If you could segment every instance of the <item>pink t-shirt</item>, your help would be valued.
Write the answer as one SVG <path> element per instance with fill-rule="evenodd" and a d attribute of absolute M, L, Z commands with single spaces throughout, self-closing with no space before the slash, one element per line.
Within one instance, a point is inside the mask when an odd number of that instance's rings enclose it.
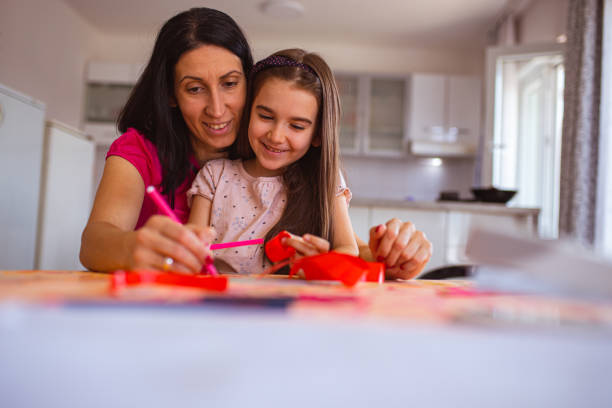
<path fill-rule="evenodd" d="M 145 187 L 153 184 L 161 193 L 162 173 L 162 168 L 158 157 L 157 150 L 153 143 L 147 139 L 135 129 L 129 128 L 126 132 L 113 142 L 105 158 L 112 156 L 118 156 L 123 158 L 132 164 L 139 172 L 143 180 Z M 184 223 L 188 220 L 189 212 L 189 208 L 187 202 L 186 192 L 191 186 L 199 167 L 192 153 L 189 159 L 191 168 L 183 183 L 175 190 L 174 197 L 174 206 L 173 210 L 181 222 Z M 148 196 L 145 195 L 138 221 L 135 228 L 138 229 L 153 215 L 162 213 Z M 163 195 L 169 204 L 171 201 L 167 195 Z"/>

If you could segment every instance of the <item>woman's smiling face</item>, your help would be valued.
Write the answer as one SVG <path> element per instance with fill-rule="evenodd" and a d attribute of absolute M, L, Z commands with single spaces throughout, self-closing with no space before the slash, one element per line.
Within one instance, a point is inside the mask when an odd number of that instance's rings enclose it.
<path fill-rule="evenodd" d="M 320 145 L 320 140 L 312 140 L 317 124 L 318 103 L 314 95 L 288 81 L 276 78 L 270 78 L 263 83 L 254 99 L 252 106 L 248 131 L 249 142 L 256 156 L 253 165 L 250 169 L 253 176 L 273 176 L 281 174 L 286 167 L 302 158 L 309 149 L 311 145 L 316 146 Z"/>
<path fill-rule="evenodd" d="M 171 102 L 178 106 L 189 130 L 194 151 L 198 160 L 205 160 L 225 156 L 222 150 L 230 146 L 236 138 L 246 98 L 246 79 L 240 58 L 231 52 L 224 48 L 212 45 L 203 45 L 183 54 L 177 62 L 174 72 L 174 92 L 175 100 Z"/>

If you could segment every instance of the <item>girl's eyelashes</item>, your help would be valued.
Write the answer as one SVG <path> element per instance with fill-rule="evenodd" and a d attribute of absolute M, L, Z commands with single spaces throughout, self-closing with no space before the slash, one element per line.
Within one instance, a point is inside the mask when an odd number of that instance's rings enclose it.
<path fill-rule="evenodd" d="M 273 118 L 272 116 L 263 114 L 261 113 L 258 114 L 258 115 L 261 119 L 266 120 L 272 120 Z"/>
<path fill-rule="evenodd" d="M 305 129 L 305 127 L 301 125 L 295 124 L 291 124 L 290 126 L 294 129 L 300 131 Z"/>

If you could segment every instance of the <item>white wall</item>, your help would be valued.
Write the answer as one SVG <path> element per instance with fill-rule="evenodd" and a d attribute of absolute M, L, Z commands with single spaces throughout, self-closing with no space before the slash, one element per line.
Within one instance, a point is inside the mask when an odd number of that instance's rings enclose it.
<path fill-rule="evenodd" d="M 447 73 L 482 75 L 484 62 L 484 50 L 424 49 L 409 47 L 378 47 L 329 41 L 324 43 L 298 38 L 273 39 L 252 35 L 250 39 L 255 59 L 261 59 L 275 51 L 285 48 L 301 47 L 307 50 L 316 52 L 324 57 L 333 70 L 343 71 L 381 73 L 394 74 L 404 74 L 412 72 L 424 72 Z"/>
<path fill-rule="evenodd" d="M 568 0 L 535 0 L 529 6 L 520 16 L 519 25 L 519 44 L 544 43 L 550 43 L 555 42 L 558 36 L 566 33 L 568 6 Z"/>
<path fill-rule="evenodd" d="M 297 37 L 271 38 L 252 33 L 246 33 L 253 51 L 254 59 L 259 60 L 280 49 L 298 47 L 321 54 L 334 70 L 342 71 L 403 74 L 413 72 L 425 72 L 448 73 L 482 75 L 484 63 L 484 50 L 424 49 L 409 47 L 382 47 L 366 46 L 354 43 L 346 43 L 329 41 L 324 43 Z M 92 59 L 104 61 L 139 63 L 146 63 L 152 49 L 156 32 L 152 32 L 139 35 L 118 35 L 100 34 L 96 36 L 94 46 L 90 53 Z"/>
<path fill-rule="evenodd" d="M 0 12 L 0 82 L 10 87 L 45 103 L 47 108 L 47 117 L 59 120 L 73 126 L 78 127 L 81 121 L 84 94 L 83 75 L 85 62 L 89 54 L 95 34 L 95 30 L 60 0 L 3 0 Z"/>

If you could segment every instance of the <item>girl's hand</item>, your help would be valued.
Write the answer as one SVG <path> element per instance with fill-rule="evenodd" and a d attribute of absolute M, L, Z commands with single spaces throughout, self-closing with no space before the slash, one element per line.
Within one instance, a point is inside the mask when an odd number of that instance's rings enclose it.
<path fill-rule="evenodd" d="M 330 246 L 330 242 L 320 237 L 309 234 L 306 234 L 301 237 L 291 234 L 291 237 L 283 239 L 282 244 L 293 247 L 297 253 L 293 256 L 293 260 L 308 256 L 329 252 Z"/>
<path fill-rule="evenodd" d="M 199 273 L 207 257 L 212 255 L 209 246 L 215 236 L 214 229 L 190 225 L 179 224 L 164 216 L 156 215 L 149 218 L 145 225 L 130 234 L 127 242 L 129 258 L 126 263 L 130 269 L 143 269 L 168 270 L 185 273 Z"/>
<path fill-rule="evenodd" d="M 432 245 L 423 232 L 416 230 L 415 226 L 410 222 L 403 222 L 399 219 L 393 218 L 386 223 L 370 228 L 370 234 L 369 247 L 373 257 L 378 262 L 384 262 L 386 266 L 386 279 L 410 279 L 418 275 L 423 269 L 430 258 L 433 250 Z"/>

